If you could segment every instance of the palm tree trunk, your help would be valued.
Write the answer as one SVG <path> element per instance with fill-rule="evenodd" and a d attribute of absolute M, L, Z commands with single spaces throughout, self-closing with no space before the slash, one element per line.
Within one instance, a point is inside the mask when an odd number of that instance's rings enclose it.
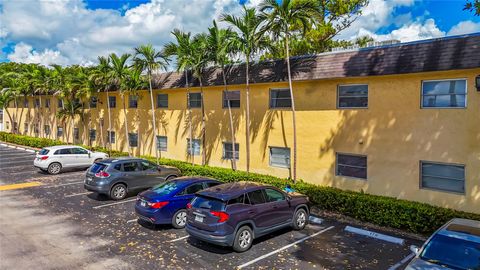
<path fill-rule="evenodd" d="M 249 94 L 250 90 L 249 85 L 249 61 L 250 55 L 247 55 L 246 60 L 246 153 L 247 157 L 246 162 L 246 168 L 247 174 L 250 170 L 250 109 Z"/>
<path fill-rule="evenodd" d="M 13 133 L 16 134 L 16 132 L 14 128 L 14 124 L 17 120 L 18 116 L 18 104 L 17 97 L 14 98 L 15 112 L 13 122 L 11 123 L 12 127 Z"/>
<path fill-rule="evenodd" d="M 42 99 L 40 94 L 39 97 L 39 107 L 40 115 L 39 113 L 40 121 L 40 126 L 43 126 L 43 121 L 42 104 Z M 43 134 L 41 129 L 39 129 L 39 136 L 42 137 L 43 137 L 44 134 Z"/>
<path fill-rule="evenodd" d="M 5 111 L 10 121 L 10 123 L 13 123 L 13 119 L 9 111 L 8 110 L 8 106 L 5 106 L 3 109 L 3 111 Z"/>
<path fill-rule="evenodd" d="M 205 166 L 206 164 L 206 148 L 205 144 L 206 140 L 205 117 L 204 98 L 203 87 L 201 76 L 200 74 L 199 79 L 200 86 L 201 100 L 201 126 L 202 146 L 202 166 Z"/>
<path fill-rule="evenodd" d="M 112 127 L 111 118 L 111 110 L 109 100 L 109 91 L 108 87 L 106 92 L 107 96 L 107 102 L 108 120 L 108 133 L 107 131 L 108 136 L 108 140 L 109 152 L 109 156 L 111 156 L 112 147 L 111 140 L 111 131 Z"/>
<path fill-rule="evenodd" d="M 131 156 L 131 151 L 129 142 L 128 131 L 127 114 L 126 112 L 125 99 L 123 94 L 122 97 L 123 108 L 124 116 L 124 122 L 125 132 L 127 143 L 128 155 Z"/>
<path fill-rule="evenodd" d="M 74 103 L 72 103 L 72 109 L 71 114 L 72 112 L 71 119 L 71 134 L 72 144 L 75 144 L 74 139 L 74 130 L 75 120 L 74 107 Z"/>
<path fill-rule="evenodd" d="M 291 99 L 292 120 L 293 130 L 293 166 L 292 177 L 294 182 L 296 182 L 296 176 L 297 154 L 297 145 L 296 126 L 296 122 L 295 105 L 293 92 L 291 74 L 290 64 L 289 57 L 289 44 L 288 35 L 287 33 L 285 41 L 286 49 L 286 58 L 287 64 L 288 78 L 290 91 Z"/>
<path fill-rule="evenodd" d="M 224 68 L 222 65 L 222 74 L 225 90 L 225 94 L 227 97 L 227 104 L 228 108 L 229 118 L 231 133 L 232 145 L 233 155 L 231 160 L 232 164 L 232 170 L 236 170 L 236 150 L 235 141 L 236 143 L 235 136 L 235 132 L 233 124 L 233 120 L 230 101 L 228 94 L 228 89 L 225 74 Z"/>
<path fill-rule="evenodd" d="M 192 143 L 193 138 L 193 134 L 192 115 L 192 111 L 190 107 L 190 91 L 188 79 L 188 72 L 189 71 L 185 70 L 186 83 L 187 95 L 188 114 L 189 130 L 189 145 L 190 151 L 189 151 L 191 158 L 191 162 L 193 166 L 194 164 L 193 145 L 193 141 Z"/>
<path fill-rule="evenodd" d="M 158 145 L 156 123 L 155 111 L 154 104 L 153 96 L 152 81 L 151 76 L 151 72 L 150 70 L 146 73 L 148 73 L 149 81 L 150 95 L 151 107 L 152 113 L 153 133 L 153 143 L 156 157 L 157 165 L 159 164 L 159 155 L 160 149 L 158 149 Z"/>

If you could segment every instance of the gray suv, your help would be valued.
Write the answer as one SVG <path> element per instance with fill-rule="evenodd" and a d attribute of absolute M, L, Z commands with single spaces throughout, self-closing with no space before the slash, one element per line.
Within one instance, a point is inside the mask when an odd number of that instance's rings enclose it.
<path fill-rule="evenodd" d="M 87 170 L 86 177 L 84 184 L 84 188 L 89 191 L 107 195 L 114 200 L 119 200 L 124 199 L 129 191 L 147 189 L 167 180 L 172 179 L 181 175 L 180 170 L 174 167 L 164 166 L 157 165 L 147 160 L 138 158 L 117 158 L 115 159 L 105 159 L 95 163 Z"/>

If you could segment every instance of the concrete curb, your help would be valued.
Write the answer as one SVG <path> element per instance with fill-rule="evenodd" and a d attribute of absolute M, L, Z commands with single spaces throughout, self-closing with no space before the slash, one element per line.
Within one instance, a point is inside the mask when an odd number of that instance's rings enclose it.
<path fill-rule="evenodd" d="M 349 232 L 369 237 L 377 239 L 396 244 L 403 245 L 404 245 L 405 241 L 404 239 L 399 238 L 379 233 L 362 229 L 350 226 L 346 226 L 344 230 L 348 232 Z"/>

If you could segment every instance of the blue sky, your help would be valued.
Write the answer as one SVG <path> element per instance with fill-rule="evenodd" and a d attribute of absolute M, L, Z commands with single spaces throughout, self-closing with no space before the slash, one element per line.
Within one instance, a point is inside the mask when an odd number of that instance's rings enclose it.
<path fill-rule="evenodd" d="M 0 0 L 0 61 L 35 62 L 45 64 L 57 63 L 62 65 L 77 64 L 87 65 L 95 63 L 97 56 L 114 52 L 118 53 L 131 52 L 132 48 L 140 44 L 151 43 L 158 48 L 171 40 L 170 30 L 178 28 L 196 33 L 203 31 L 210 25 L 212 20 L 224 13 L 240 13 L 241 2 L 253 7 L 262 0 L 138 0 L 134 1 L 120 0 L 76 0 L 50 1 L 28 0 L 22 1 Z M 364 35 L 369 35 L 378 40 L 397 39 L 403 42 L 476 32 L 480 32 L 480 17 L 462 10 L 465 0 L 370 0 L 370 4 L 364 8 L 363 14 L 348 28 L 335 38 L 349 40 Z"/>

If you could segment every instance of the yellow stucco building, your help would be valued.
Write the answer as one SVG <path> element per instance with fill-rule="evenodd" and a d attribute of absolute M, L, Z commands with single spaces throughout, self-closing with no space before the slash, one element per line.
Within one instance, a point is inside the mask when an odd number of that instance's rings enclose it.
<path fill-rule="evenodd" d="M 365 49 L 292 58 L 294 99 L 296 107 L 298 146 L 297 177 L 311 183 L 416 201 L 480 214 L 480 82 L 476 82 L 480 75 L 480 34 Z M 67 141 L 89 145 L 107 145 L 109 119 L 107 111 L 108 99 L 112 107 L 111 112 L 113 149 L 127 151 L 128 139 L 125 135 L 123 105 L 126 101 L 129 137 L 134 154 L 155 156 L 151 118 L 149 90 L 141 90 L 137 98 L 125 96 L 125 102 L 117 91 L 99 94 L 86 110 L 84 122 L 77 117 L 74 132 L 69 121 L 61 122 L 55 116 L 60 104 L 54 96 L 30 97 L 28 108 L 8 109 L 13 119 L 4 116 L 4 128 L 11 133 L 16 126 L 18 133 Z M 251 171 L 283 177 L 291 176 L 290 163 L 293 137 L 292 116 L 284 61 L 272 61 L 253 64 L 251 75 L 250 99 Z M 239 170 L 246 170 L 246 98 L 244 65 L 235 65 L 228 70 L 229 94 L 225 94 L 219 71 L 212 68 L 205 71 L 204 104 L 206 119 L 205 147 L 201 146 L 201 114 L 198 81 L 188 78 L 193 82 L 189 85 L 194 144 L 194 162 L 201 163 L 201 150 L 206 149 L 207 163 L 212 166 L 231 167 L 231 135 L 226 98 L 230 97 L 238 154 L 237 166 Z M 187 94 L 184 73 L 167 73 L 156 76 L 154 94 L 156 106 L 155 112 L 162 157 L 187 161 L 192 157 L 186 152 L 189 133 Z"/>

